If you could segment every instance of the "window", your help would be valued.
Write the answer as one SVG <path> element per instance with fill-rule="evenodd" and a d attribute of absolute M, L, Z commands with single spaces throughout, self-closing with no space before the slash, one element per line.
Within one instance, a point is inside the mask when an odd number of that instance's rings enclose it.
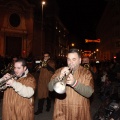
<path fill-rule="evenodd" d="M 16 13 L 12 13 L 14 14 L 11 14 L 9 19 L 10 25 L 14 27 L 18 27 L 20 24 L 20 16 Z"/>

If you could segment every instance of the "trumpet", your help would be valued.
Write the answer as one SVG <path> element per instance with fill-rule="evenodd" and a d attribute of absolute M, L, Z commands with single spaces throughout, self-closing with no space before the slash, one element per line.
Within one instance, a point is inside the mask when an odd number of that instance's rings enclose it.
<path fill-rule="evenodd" d="M 39 72 L 41 68 L 43 68 L 47 66 L 47 61 L 45 61 L 39 60 L 41 61 L 36 61 L 36 63 L 40 63 L 39 64 L 35 66 L 35 71 L 38 72 Z"/>
<path fill-rule="evenodd" d="M 59 77 L 57 83 L 56 81 L 53 87 L 54 91 L 59 94 L 64 94 L 66 91 L 66 80 L 70 73 L 71 74 L 73 71 L 71 68 L 67 76 L 66 73 L 60 80 Z"/>
<path fill-rule="evenodd" d="M 42 61 L 42 65 L 40 66 L 45 67 L 47 66 L 47 61 Z"/>
<path fill-rule="evenodd" d="M 84 64 L 84 66 L 83 67 L 87 69 L 91 68 L 90 67 L 90 65 L 88 64 Z"/>
<path fill-rule="evenodd" d="M 7 67 L 5 65 L 4 69 L 3 69 L 0 71 L 2 75 L 6 75 L 4 74 L 9 73 L 13 71 L 14 67 L 12 63 L 9 63 Z"/>
<path fill-rule="evenodd" d="M 2 78 L 4 77 L 0 78 L 0 91 L 6 89 L 7 88 L 6 83 L 7 81 L 13 78 L 16 78 L 17 77 L 15 73 L 14 76 L 13 74 L 10 78 L 6 79 Z"/>

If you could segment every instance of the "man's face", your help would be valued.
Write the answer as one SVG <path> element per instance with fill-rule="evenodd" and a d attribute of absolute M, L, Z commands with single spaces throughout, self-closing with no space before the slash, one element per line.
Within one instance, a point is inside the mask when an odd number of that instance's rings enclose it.
<path fill-rule="evenodd" d="M 27 68 L 22 66 L 22 62 L 16 62 L 14 65 L 14 70 L 15 74 L 19 77 L 25 72 L 26 69 Z"/>
<path fill-rule="evenodd" d="M 77 53 L 69 53 L 67 57 L 67 61 L 68 67 L 72 68 L 70 69 L 75 69 L 79 66 L 81 62 L 81 58 L 79 57 Z"/>
<path fill-rule="evenodd" d="M 15 63 L 17 59 L 18 58 L 13 58 L 13 63 Z"/>
<path fill-rule="evenodd" d="M 89 64 L 89 58 L 85 57 L 87 58 L 83 58 L 82 60 L 82 64 L 86 64 L 85 63 Z"/>
<path fill-rule="evenodd" d="M 44 54 L 44 60 L 46 61 L 50 58 L 49 54 Z"/>

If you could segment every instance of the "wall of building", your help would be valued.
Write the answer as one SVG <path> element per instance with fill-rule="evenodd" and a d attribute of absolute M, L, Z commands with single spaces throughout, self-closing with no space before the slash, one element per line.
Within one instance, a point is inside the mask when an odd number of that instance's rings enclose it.
<path fill-rule="evenodd" d="M 8 0 L 0 2 L 0 31 L 0 55 L 5 56 L 7 55 L 7 50 L 9 49 L 12 51 L 17 45 L 18 44 L 14 45 L 16 42 L 13 43 L 13 46 L 7 44 L 6 36 L 7 38 L 11 37 L 16 38 L 16 40 L 20 40 L 23 42 L 19 42 L 17 43 L 21 43 L 21 49 L 20 53 L 22 54 L 17 54 L 17 47 L 16 49 L 16 53 L 12 52 L 11 52 L 8 56 L 19 56 L 26 57 L 30 54 L 36 57 L 42 58 L 45 51 L 49 51 L 52 55 L 54 57 L 65 57 L 66 54 L 68 49 L 67 48 L 68 39 L 67 38 L 68 31 L 57 16 L 58 14 L 57 10 L 58 8 L 55 2 L 55 0 L 51 1 L 46 1 L 47 3 L 46 7 L 44 7 L 44 11 L 42 16 L 41 5 L 41 3 L 37 4 L 38 9 L 34 6 L 28 3 L 27 0 L 23 0 L 19 1 L 17 0 L 11 1 Z M 14 14 L 14 13 L 18 15 L 19 19 L 18 22 L 21 22 L 16 26 L 12 26 L 10 22 L 11 15 Z M 13 21 L 13 23 L 17 24 L 16 21 L 16 17 Z M 8 46 L 8 49 L 5 47 Z M 10 41 L 12 42 L 15 40 Z"/>
<path fill-rule="evenodd" d="M 108 59 L 113 59 L 113 58 L 116 54 L 119 50 L 120 52 L 120 44 L 119 46 L 120 40 L 120 10 L 119 5 L 120 7 L 120 1 L 118 0 L 114 1 L 109 1 L 106 8 L 100 21 L 97 29 L 97 38 L 98 36 L 101 40 L 101 42 L 98 46 L 99 50 L 103 57 L 99 56 L 99 59 L 104 60 L 106 59 L 110 60 Z"/>
<path fill-rule="evenodd" d="M 30 52 L 32 48 L 33 32 L 33 8 L 30 4 L 23 0 L 24 1 L 13 0 L 15 1 L 4 1 L 0 2 L 0 31 L 0 55 L 5 56 L 6 54 L 6 37 L 16 37 L 16 38 L 20 37 L 22 40 L 21 49 L 21 53 L 20 55 L 16 53 L 17 54 L 12 54 L 12 53 L 9 55 L 16 56 L 21 56 L 26 57 Z M 15 44 L 13 42 L 13 46 L 8 45 L 8 47 L 14 49 Z"/>

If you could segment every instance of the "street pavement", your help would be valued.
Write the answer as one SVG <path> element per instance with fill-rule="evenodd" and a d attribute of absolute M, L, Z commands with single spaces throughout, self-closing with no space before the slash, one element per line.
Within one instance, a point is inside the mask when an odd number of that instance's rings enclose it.
<path fill-rule="evenodd" d="M 43 110 L 43 113 L 39 114 L 40 115 L 35 115 L 35 120 L 52 120 L 53 110 L 53 102 L 52 100 L 52 105 L 50 111 L 48 113 L 46 110 L 46 100 L 45 102 Z M 37 105 L 38 101 L 36 99 L 35 104 L 35 111 L 37 111 Z"/>

